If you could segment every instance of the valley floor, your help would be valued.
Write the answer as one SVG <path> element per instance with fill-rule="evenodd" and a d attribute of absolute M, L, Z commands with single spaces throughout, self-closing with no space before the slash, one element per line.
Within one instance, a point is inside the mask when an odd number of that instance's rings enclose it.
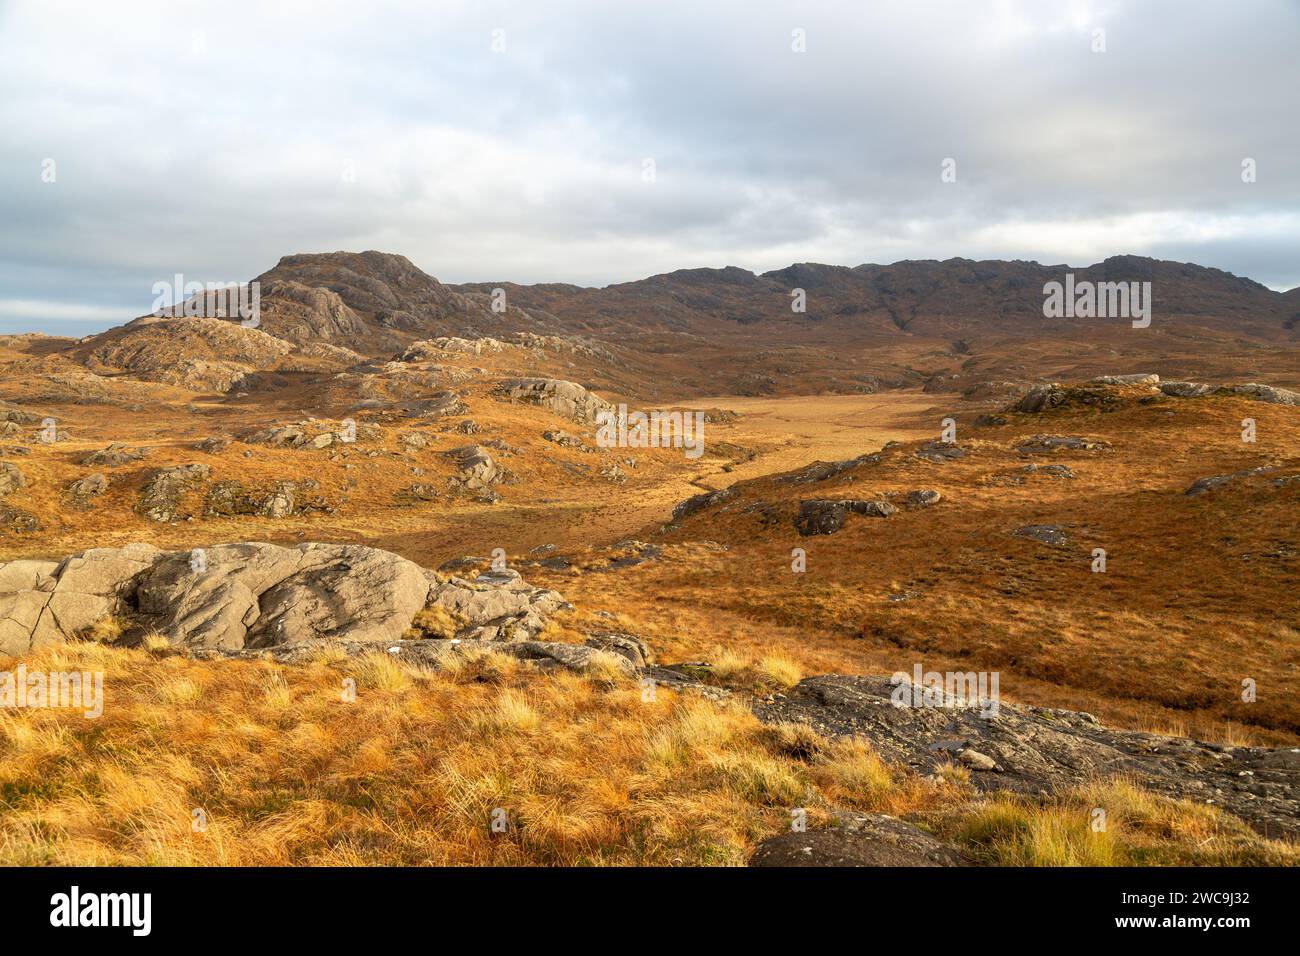
<path fill-rule="evenodd" d="M 199 441 L 303 417 L 292 397 L 276 405 L 170 405 L 150 413 L 64 405 L 67 440 L 7 453 L 26 481 L 9 499 L 40 517 L 41 531 L 0 539 L 0 559 L 47 557 L 138 541 L 179 550 L 237 541 L 360 543 L 395 552 L 429 569 L 454 559 L 481 569 L 498 547 L 530 583 L 554 589 L 575 606 L 549 623 L 545 640 L 579 642 L 596 627 L 637 634 L 664 663 L 692 662 L 730 694 L 779 702 L 804 675 L 994 670 L 1006 701 L 1092 712 L 1105 724 L 1196 737 L 1225 745 L 1291 745 L 1300 741 L 1300 620 L 1296 616 L 1296 452 L 1300 409 L 1232 398 L 1156 400 L 1122 390 L 1116 403 L 976 420 L 986 410 L 949 395 L 914 392 L 769 398 L 709 397 L 682 406 L 709 411 L 706 455 L 692 462 L 676 451 L 560 447 L 541 433 L 560 425 L 591 440 L 589 431 L 536 408 L 497 401 L 472 385 L 464 389 L 476 430 L 462 438 L 452 420 L 420 428 L 430 447 L 403 445 L 406 423 L 381 422 L 373 435 L 346 449 L 272 448 L 245 438 L 198 452 Z M 981 793 L 964 769 L 926 781 L 844 739 L 797 740 L 802 731 L 761 726 L 744 706 L 665 692 L 660 707 L 640 709 L 635 687 L 579 675 L 536 677 L 500 665 L 441 675 L 376 658 L 360 665 L 366 706 L 349 711 L 331 706 L 342 662 L 325 659 L 304 668 L 265 662 L 196 661 L 160 648 L 128 650 L 88 644 L 43 651 L 46 660 L 92 660 L 115 675 L 126 702 L 100 724 L 43 713 L 0 712 L 0 856 L 5 862 L 390 863 L 740 863 L 800 805 L 824 824 L 843 811 L 899 813 L 961 846 L 974 863 L 1295 862 L 1290 846 L 1263 841 L 1231 817 L 1122 789 L 1106 791 L 1126 822 L 1103 844 L 1089 841 L 1077 809 L 1098 798 L 1087 785 L 1043 803 Z M 249 487 L 310 480 L 331 507 L 277 518 L 204 513 L 196 496 L 180 521 L 145 521 L 137 501 L 158 470 L 196 461 Z M 495 504 L 443 492 L 414 499 L 408 488 L 455 479 L 445 448 L 487 446 L 508 471 Z M 877 518 L 854 513 L 834 534 L 801 536 L 794 525 L 805 500 L 900 501 L 919 489 L 939 492 L 938 505 Z M 89 506 L 72 506 L 64 490 L 111 440 L 148 452 L 112 470 L 109 490 Z M 496 842 L 481 822 L 499 804 L 514 805 L 528 826 Z M 959 457 L 925 457 L 947 417 L 957 418 Z M 1183 493 L 1198 478 L 1252 470 L 1203 497 Z M 202 803 L 214 821 L 204 842 L 189 837 L 190 805 Z M 1036 436 L 1084 436 L 1084 444 L 1043 451 L 1030 447 Z M 686 498 L 727 489 L 692 513 L 673 514 Z M 1242 446 L 1239 421 L 1258 419 L 1259 442 Z M 1061 534 L 1045 543 L 1018 532 L 1045 526 Z M 1110 557 L 1104 575 L 1089 569 L 1097 546 Z M 1258 685 L 1258 699 L 1242 700 L 1242 680 Z M 805 551 L 806 571 L 791 570 L 795 548 Z"/>

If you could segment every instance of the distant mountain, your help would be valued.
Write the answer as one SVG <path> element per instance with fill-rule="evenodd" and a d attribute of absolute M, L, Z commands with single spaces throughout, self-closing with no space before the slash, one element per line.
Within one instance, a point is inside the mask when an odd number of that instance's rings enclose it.
<path fill-rule="evenodd" d="M 778 324 L 785 342 L 814 323 L 830 323 L 840 332 L 866 336 L 895 333 L 942 336 L 984 332 L 1062 332 L 1061 322 L 1043 317 L 1044 285 L 1073 273 L 1077 282 L 1151 282 L 1156 318 L 1216 326 L 1274 339 L 1282 330 L 1285 308 L 1283 296 L 1255 282 L 1216 269 L 1133 256 L 1117 256 L 1083 269 L 1021 261 L 923 260 L 851 267 L 803 263 L 759 275 L 737 268 L 683 270 L 597 289 L 555 285 L 519 286 L 504 284 L 512 301 L 523 307 L 543 309 L 590 333 L 622 325 L 647 332 L 659 328 L 707 334 L 747 326 Z M 793 313 L 791 293 L 797 289 L 805 290 L 806 313 Z M 492 285 L 481 283 L 456 288 L 483 291 Z"/>
<path fill-rule="evenodd" d="M 596 340 L 619 353 L 620 377 L 602 380 L 592 368 L 587 384 L 646 395 L 860 392 L 921 386 L 938 391 L 966 390 L 985 382 L 1144 371 L 1170 376 L 1247 377 L 1280 384 L 1297 384 L 1294 347 L 1300 336 L 1300 290 L 1280 293 L 1222 270 L 1133 256 L 1116 256 L 1082 269 L 1022 261 L 923 260 L 851 267 L 803 262 L 760 275 L 737 267 L 687 269 L 596 289 L 560 283 L 521 285 L 507 282 L 448 285 L 422 271 L 404 256 L 370 251 L 290 255 L 257 278 L 261 291 L 260 333 L 297 347 L 295 362 L 303 362 L 302 348 L 314 346 L 310 368 L 339 368 L 353 355 L 389 360 L 413 341 L 440 336 L 472 338 L 530 332 Z M 78 360 L 99 371 L 167 373 L 186 358 L 205 363 L 186 375 L 229 377 L 235 373 L 221 366 L 228 344 L 185 321 L 148 316 L 79 343 Z M 1127 318 L 1049 318 L 1044 315 L 1044 286 L 1072 274 L 1076 282 L 1151 282 L 1152 326 L 1135 330 Z M 239 348 L 260 354 L 268 349 L 262 337 L 243 336 Z M 240 359 L 236 362 L 257 369 L 269 366 Z"/>
<path fill-rule="evenodd" d="M 274 268 L 259 276 L 262 299 L 262 329 L 297 343 L 320 339 L 361 351 L 387 353 L 417 338 L 441 335 L 475 336 L 526 329 L 539 324 L 539 318 L 524 314 L 517 308 L 492 311 L 490 292 L 451 288 L 419 269 L 406 256 L 369 251 L 290 255 L 281 259 Z"/>

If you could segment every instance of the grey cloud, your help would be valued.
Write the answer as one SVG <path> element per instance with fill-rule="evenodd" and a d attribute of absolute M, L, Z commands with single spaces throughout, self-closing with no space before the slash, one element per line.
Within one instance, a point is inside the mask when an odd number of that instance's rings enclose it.
<path fill-rule="evenodd" d="M 250 278 L 288 252 L 372 248 L 401 252 L 446 282 L 497 279 L 605 284 L 685 266 L 735 264 L 761 271 L 811 259 L 852 264 L 909 257 L 1012 256 L 1078 263 L 1122 251 L 1166 256 L 1227 268 L 1280 288 L 1299 283 L 1300 215 L 1300 63 L 1294 55 L 1300 8 L 1283 0 L 1255 0 L 1228 7 L 1209 2 L 823 4 L 383 4 L 365 11 L 340 3 L 272 13 L 255 4 L 134 5 L 126 10 L 19 1 L 0 8 L 0 279 L 0 298 L 120 308 L 122 321 L 148 310 L 151 283 L 179 271 L 204 280 Z M 958 182 L 939 182 L 942 158 L 957 159 Z M 1258 160 L 1258 182 L 1240 182 L 1241 159 Z M 791 29 L 806 29 L 808 53 L 791 53 Z M 56 158 L 58 182 L 40 182 L 40 161 Z M 1090 52 L 1092 28 L 1106 29 L 1106 53 Z M 44 310 L 26 326 L 66 329 Z M 490 52 L 492 29 L 506 30 L 506 53 Z M 641 162 L 654 158 L 657 181 L 641 182 Z M 24 318 L 0 313 L 0 328 L 23 327 Z"/>

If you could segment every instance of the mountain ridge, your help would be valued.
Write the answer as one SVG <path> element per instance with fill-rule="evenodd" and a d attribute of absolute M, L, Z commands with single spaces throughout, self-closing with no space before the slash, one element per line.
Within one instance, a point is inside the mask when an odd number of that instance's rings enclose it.
<path fill-rule="evenodd" d="M 200 386 L 210 380 L 234 388 L 241 370 L 225 363 L 217 338 L 258 354 L 287 353 L 249 364 L 248 370 L 338 373 L 353 360 L 388 361 L 423 339 L 500 339 L 529 334 L 597 342 L 625 372 L 616 373 L 608 363 L 574 362 L 572 378 L 615 393 L 653 398 L 667 395 L 852 393 L 909 387 L 963 391 L 989 382 L 1151 371 L 1170 377 L 1221 379 L 1244 370 L 1270 384 L 1297 385 L 1287 354 L 1300 336 L 1300 290 L 1279 294 L 1254 281 L 1216 268 L 1122 254 L 1079 268 L 1020 260 L 904 260 L 888 265 L 843 266 L 804 262 L 758 274 L 736 266 L 682 269 L 598 288 L 559 283 L 442 283 L 403 255 L 372 251 L 289 254 L 255 278 L 261 289 L 258 330 L 289 348 L 265 349 L 261 340 L 196 329 L 179 317 L 146 316 L 80 341 L 67 354 L 98 374 L 135 374 L 139 369 Z M 1127 317 L 1067 320 L 1045 316 L 1043 286 L 1072 273 L 1079 282 L 1151 282 L 1152 328 L 1135 330 Z M 183 376 L 166 370 L 187 362 Z M 191 352 L 177 346 L 178 339 L 195 344 Z"/>

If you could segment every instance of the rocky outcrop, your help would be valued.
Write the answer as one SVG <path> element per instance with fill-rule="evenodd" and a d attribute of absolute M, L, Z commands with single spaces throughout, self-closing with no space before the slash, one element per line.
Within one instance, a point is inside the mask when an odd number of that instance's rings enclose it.
<path fill-rule="evenodd" d="M 612 653 L 625 658 L 636 668 L 643 668 L 654 664 L 654 657 L 648 645 L 642 638 L 630 633 L 601 631 L 590 635 L 585 642 L 586 646 Z"/>
<path fill-rule="evenodd" d="M 910 509 L 914 509 L 930 507 L 938 503 L 941 499 L 941 495 L 937 490 L 929 489 L 918 489 L 908 493 L 904 500 L 905 506 Z"/>
<path fill-rule="evenodd" d="M 1021 440 L 1016 450 L 1025 454 L 1048 453 L 1060 450 L 1073 451 L 1110 451 L 1112 446 L 1106 441 L 1078 436 L 1070 436 L 1037 434 Z"/>
<path fill-rule="evenodd" d="M 1120 390 L 1110 386 L 1097 384 L 1074 386 L 1065 386 L 1055 383 L 1035 387 L 1007 410 L 1033 414 L 1042 413 L 1054 408 L 1063 407 L 1086 406 L 1107 409 L 1117 406 L 1120 401 Z"/>
<path fill-rule="evenodd" d="M 114 442 L 105 448 L 91 453 L 82 458 L 80 464 L 88 466 L 114 468 L 139 461 L 147 457 L 152 449 L 145 447 L 130 447 L 121 442 Z"/>
<path fill-rule="evenodd" d="M 191 358 L 183 358 L 172 367 L 158 372 L 154 377 L 163 382 L 180 386 L 191 391 L 225 393 L 248 388 L 253 370 L 248 366 L 226 361 Z"/>
<path fill-rule="evenodd" d="M 143 516 L 150 520 L 160 522 L 170 522 L 191 517 L 183 508 L 183 498 L 186 492 L 210 476 L 210 466 L 200 463 L 191 463 L 161 470 L 152 477 L 143 489 L 138 509 Z"/>
<path fill-rule="evenodd" d="M 205 501 L 205 515 L 212 517 L 249 516 L 254 515 L 274 519 L 278 519 L 314 510 L 330 512 L 332 507 L 322 498 L 307 496 L 320 485 L 314 478 L 299 482 L 286 480 L 275 482 L 270 488 L 250 488 L 236 480 L 219 482 L 208 491 Z"/>
<path fill-rule="evenodd" d="M 1041 465 L 1034 462 L 1023 466 L 1020 470 L 1022 475 L 1042 474 L 1052 478 L 1073 479 L 1077 476 L 1069 466 L 1061 464 L 1049 464 Z"/>
<path fill-rule="evenodd" d="M 1021 527 L 1011 532 L 1014 536 L 1027 538 L 1056 547 L 1064 547 L 1070 543 L 1070 538 L 1067 532 L 1059 526 L 1054 525 L 1034 524 Z"/>
<path fill-rule="evenodd" d="M 439 575 L 432 575 L 433 583 L 428 595 L 428 608 L 443 608 L 455 623 L 454 637 L 463 640 L 501 641 L 522 641 L 535 639 L 545 626 L 550 615 L 567 604 L 557 592 L 531 586 L 513 569 L 485 571 L 473 580 L 452 576 L 444 579 Z"/>
<path fill-rule="evenodd" d="M 110 481 L 103 473 L 93 473 L 74 481 L 69 485 L 67 490 L 70 497 L 75 503 L 84 506 L 88 504 L 90 499 L 103 494 L 110 487 Z"/>
<path fill-rule="evenodd" d="M 1300 406 L 1300 392 L 1256 383 L 1250 383 L 1230 387 L 1230 391 L 1234 394 L 1247 396 L 1263 402 L 1293 406 Z"/>
<path fill-rule="evenodd" d="M 566 448 L 570 448 L 582 451 L 592 450 L 586 445 L 581 436 L 576 435 L 560 430 L 546 430 L 542 436 L 545 440 Z"/>
<path fill-rule="evenodd" d="M 469 408 L 454 391 L 442 390 L 428 397 L 405 400 L 385 401 L 377 400 L 361 402 L 357 407 L 374 409 L 386 415 L 392 415 L 414 419 L 437 419 L 449 416 L 465 414 Z"/>
<path fill-rule="evenodd" d="M 731 487 L 715 491 L 707 492 L 692 496 L 678 503 L 674 508 L 672 514 L 672 520 L 677 521 L 703 510 L 726 501 L 736 495 L 735 489 Z"/>
<path fill-rule="evenodd" d="M 909 684 L 882 677 L 828 675 L 804 679 L 787 696 L 754 701 L 754 712 L 765 722 L 801 721 L 826 736 L 862 736 L 888 762 L 907 765 L 923 775 L 953 761 L 969 765 L 971 782 L 982 791 L 1005 790 L 1033 795 L 1068 789 L 1089 778 L 1124 777 L 1153 792 L 1202 804 L 1212 804 L 1238 816 L 1269 837 L 1300 837 L 1300 750 L 1218 745 L 1149 733 L 1105 728 L 1090 714 L 1000 703 L 995 712 L 968 699 L 943 694 L 932 698 L 930 705 L 917 706 Z M 959 757 L 968 751 L 986 757 L 992 765 Z"/>
<path fill-rule="evenodd" d="M 349 429 L 344 423 L 317 419 L 306 419 L 293 424 L 271 426 L 246 433 L 240 440 L 245 443 L 278 448 L 326 448 L 334 445 L 377 441 L 382 439 L 383 433 L 379 427 L 371 423 L 353 423 L 353 429 Z"/>
<path fill-rule="evenodd" d="M 446 353 L 473 355 L 501 352 L 508 344 L 494 338 L 482 337 L 473 339 L 451 336 L 443 336 L 436 338 L 414 342 L 404 350 L 400 357 L 400 361 L 411 362 L 421 362 L 438 360 L 446 357 Z"/>
<path fill-rule="evenodd" d="M 829 462 L 816 462 L 798 471 L 774 477 L 773 481 L 782 484 L 801 484 L 825 481 L 856 469 L 862 465 L 873 460 L 878 460 L 877 456 L 863 456 L 858 458 Z"/>
<path fill-rule="evenodd" d="M 1238 395 L 1273 404 L 1300 406 L 1300 392 L 1257 383 L 1251 383 L 1236 385 L 1219 385 L 1185 382 L 1164 382 L 1159 385 L 1160 391 L 1167 395 L 1183 398 Z"/>
<path fill-rule="evenodd" d="M 932 441 L 924 444 L 915 451 L 916 457 L 932 462 L 940 464 L 962 459 L 967 456 L 967 450 L 954 442 Z"/>
<path fill-rule="evenodd" d="M 1265 466 L 1226 474 L 1203 477 L 1197 480 L 1185 490 L 1184 495 L 1188 497 L 1196 497 L 1240 479 L 1269 474 L 1279 470 L 1275 468 Z"/>
<path fill-rule="evenodd" d="M 404 451 L 411 452 L 422 450 L 428 447 L 436 440 L 436 436 L 422 432 L 415 431 L 399 434 L 398 440 Z"/>
<path fill-rule="evenodd" d="M 44 413 L 39 414 L 22 409 L 6 403 L 0 402 L 0 422 L 7 422 L 19 425 L 34 425 L 39 423 L 47 417 Z"/>
<path fill-rule="evenodd" d="M 23 472 L 16 466 L 8 462 L 0 462 L 0 497 L 4 497 L 24 487 L 27 483 Z"/>
<path fill-rule="evenodd" d="M 256 371 L 274 368 L 292 349 L 291 344 L 256 328 L 246 327 L 237 322 L 219 318 L 184 318 L 148 316 L 90 339 L 77 353 L 92 372 L 104 374 L 123 373 L 139 379 L 177 385 L 196 391 L 227 392 L 237 386 L 244 376 Z"/>
<path fill-rule="evenodd" d="M 1012 406 L 1012 410 L 1029 413 L 1039 413 L 1064 402 L 1063 390 L 1058 385 L 1034 386 L 1016 404 Z"/>
<path fill-rule="evenodd" d="M 898 512 L 898 508 L 886 499 L 865 500 L 857 499 L 847 499 L 842 502 L 850 512 L 864 516 L 885 518 L 890 517 Z"/>
<path fill-rule="evenodd" d="M 800 502 L 800 509 L 794 520 L 794 526 L 801 536 L 833 534 L 842 528 L 849 513 L 876 518 L 888 518 L 898 514 L 899 508 L 887 497 L 877 499 L 805 500 Z M 911 509 L 925 508 L 937 503 L 940 499 L 939 492 L 931 490 L 919 490 L 911 492 L 903 498 L 905 506 Z"/>
<path fill-rule="evenodd" d="M 755 867 L 827 867 L 964 866 L 969 864 L 959 851 L 909 823 L 883 814 L 844 814 L 834 827 L 786 833 L 766 839 L 759 844 L 748 865 Z"/>
<path fill-rule="evenodd" d="M 451 450 L 445 453 L 455 461 L 459 470 L 456 476 L 452 478 L 453 485 L 458 489 L 482 499 L 495 500 L 499 497 L 492 487 L 510 478 L 509 472 L 495 461 L 483 445 L 471 445 Z"/>
<path fill-rule="evenodd" d="M 1162 393 L 1173 397 L 1188 398 L 1203 397 L 1216 392 L 1217 386 L 1206 384 L 1167 381 L 1159 384 L 1159 389 Z"/>
<path fill-rule="evenodd" d="M 404 256 L 373 251 L 357 253 L 343 252 L 302 254 L 282 257 L 274 268 L 261 276 L 265 322 L 274 326 L 278 320 L 274 307 L 281 298 L 281 287 L 272 283 L 292 283 L 311 290 L 329 290 L 351 314 L 368 320 L 359 328 L 373 332 L 383 330 L 404 330 L 426 335 L 453 322 L 492 322 L 496 316 L 489 309 L 479 305 L 470 297 L 449 288 L 425 273 Z M 349 322 L 342 338 L 351 342 L 357 338 L 356 326 Z"/>
<path fill-rule="evenodd" d="M 1160 383 L 1160 375 L 1152 373 L 1135 373 L 1131 374 L 1098 376 L 1090 380 L 1090 384 L 1109 385 L 1156 385 Z"/>
<path fill-rule="evenodd" d="M 0 531 L 12 532 L 22 534 L 29 534 L 42 530 L 40 520 L 32 513 L 22 508 L 6 503 L 0 503 Z"/>
<path fill-rule="evenodd" d="M 503 381 L 497 386 L 497 394 L 507 400 L 523 402 L 540 406 L 578 422 L 585 423 L 594 421 L 600 412 L 613 410 L 610 404 L 582 386 L 572 382 L 557 379 L 526 378 Z"/>
<path fill-rule="evenodd" d="M 342 300 L 337 293 L 327 288 L 307 285 L 287 279 L 272 278 L 261 281 L 261 327 L 283 339 L 297 343 L 334 342 L 353 343 L 364 337 L 367 331 L 365 324 Z"/>
<path fill-rule="evenodd" d="M 794 520 L 794 525 L 800 536 L 824 535 L 833 534 L 842 529 L 849 509 L 844 501 L 814 500 L 805 500 L 800 503 L 800 509 Z"/>

